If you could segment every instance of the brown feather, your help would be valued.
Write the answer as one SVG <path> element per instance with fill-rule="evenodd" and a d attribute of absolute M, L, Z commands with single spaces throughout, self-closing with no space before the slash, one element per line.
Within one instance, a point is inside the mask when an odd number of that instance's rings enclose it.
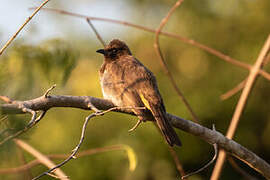
<path fill-rule="evenodd" d="M 166 117 L 166 112 L 161 95 L 160 95 L 157 84 L 156 79 L 152 72 L 148 69 L 140 62 L 132 56 L 130 50 L 124 42 L 118 40 L 114 40 L 103 50 L 99 52 L 104 52 L 105 60 L 100 70 L 100 77 L 103 95 L 105 99 L 106 98 L 112 101 L 115 105 L 120 106 L 125 106 L 142 107 L 147 106 L 139 95 L 143 95 L 143 98 L 145 98 L 149 106 L 148 107 L 156 121 L 162 133 L 169 145 L 173 146 L 174 144 L 180 146 L 181 146 L 181 142 L 176 133 L 169 122 Z M 148 111 L 144 110 L 134 109 L 135 114 L 143 121 L 145 121 L 147 116 Z"/>

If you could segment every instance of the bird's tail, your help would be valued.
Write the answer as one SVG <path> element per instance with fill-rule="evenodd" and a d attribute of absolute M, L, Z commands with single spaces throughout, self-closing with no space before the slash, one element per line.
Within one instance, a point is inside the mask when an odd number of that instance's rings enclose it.
<path fill-rule="evenodd" d="M 166 117 L 166 112 L 161 108 L 155 105 L 152 105 L 150 104 L 151 111 L 157 123 L 157 124 L 166 140 L 170 146 L 177 145 L 177 146 L 181 146 L 182 144 L 178 136 L 175 131 Z"/>

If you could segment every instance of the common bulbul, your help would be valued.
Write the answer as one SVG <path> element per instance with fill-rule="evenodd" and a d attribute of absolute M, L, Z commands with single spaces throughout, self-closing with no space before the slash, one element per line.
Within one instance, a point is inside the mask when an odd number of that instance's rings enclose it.
<path fill-rule="evenodd" d="M 158 88 L 156 79 L 152 72 L 147 68 L 138 60 L 133 56 L 128 46 L 124 42 L 117 39 L 113 39 L 104 49 L 100 49 L 95 52 L 103 54 L 105 59 L 101 67 L 100 72 L 100 80 L 103 94 L 104 98 L 109 100 L 113 102 L 116 106 L 125 107 L 134 107 L 133 112 L 136 114 L 139 119 L 137 125 L 141 122 L 147 120 L 147 113 L 151 113 L 167 142 L 171 146 L 176 145 L 181 146 L 181 142 L 166 116 L 166 112 L 164 104 Z M 145 107 L 147 110 L 141 109 L 136 109 L 135 107 Z M 132 128 L 135 129 L 137 126 Z"/>

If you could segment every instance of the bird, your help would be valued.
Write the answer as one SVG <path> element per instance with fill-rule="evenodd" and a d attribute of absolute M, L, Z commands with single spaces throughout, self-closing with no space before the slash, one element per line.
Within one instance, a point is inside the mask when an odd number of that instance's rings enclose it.
<path fill-rule="evenodd" d="M 145 122 L 149 117 L 149 113 L 151 113 L 155 120 L 162 134 L 169 145 L 172 146 L 176 145 L 181 147 L 181 142 L 177 134 L 170 123 L 166 115 L 166 110 L 160 93 L 158 88 L 156 79 L 153 73 L 147 68 L 137 59 L 132 54 L 125 42 L 114 38 L 111 42 L 102 49 L 95 51 L 104 55 L 104 61 L 99 71 L 100 81 L 102 92 L 104 99 L 107 99 L 117 106 L 122 107 L 134 107 L 132 110 L 138 118 L 136 125 L 129 131 L 135 130 L 141 122 Z M 140 109 L 135 107 L 143 107 L 146 109 Z"/>

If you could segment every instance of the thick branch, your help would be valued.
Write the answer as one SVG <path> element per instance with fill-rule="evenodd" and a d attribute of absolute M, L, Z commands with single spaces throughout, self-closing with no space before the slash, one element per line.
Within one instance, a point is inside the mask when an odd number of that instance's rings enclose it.
<path fill-rule="evenodd" d="M 51 95 L 46 97 L 42 96 L 38 98 L 30 100 L 22 101 L 13 101 L 12 104 L 2 104 L 0 107 L 0 111 L 4 114 L 20 114 L 24 113 L 19 107 L 22 105 L 26 106 L 25 107 L 35 111 L 43 110 L 47 110 L 54 107 L 67 107 L 78 108 L 87 110 L 91 109 L 88 106 L 89 102 L 90 102 L 97 108 L 101 110 L 106 110 L 115 106 L 109 101 L 103 99 L 91 97 L 89 96 L 67 96 L 63 95 L 57 96 Z"/>
<path fill-rule="evenodd" d="M 200 138 L 211 144 L 217 144 L 219 148 L 223 149 L 227 152 L 241 160 L 260 173 L 269 180 L 270 178 L 270 165 L 265 161 L 249 150 L 232 140 L 227 139 L 225 136 L 218 132 L 207 128 L 200 125 L 191 121 L 185 120 L 179 117 L 167 113 L 168 120 L 169 119 L 174 127 L 182 130 L 199 137 Z M 89 110 L 88 106 L 90 101 L 96 108 L 102 110 L 106 110 L 115 106 L 110 102 L 110 101 L 98 98 L 87 96 L 64 96 L 60 95 L 58 96 L 52 95 L 54 96 L 40 97 L 35 99 L 24 101 L 15 101 L 11 104 L 4 104 L 0 105 L 0 111 L 4 114 L 13 114 L 24 113 L 19 107 L 19 105 L 23 105 L 26 107 L 35 111 L 42 110 L 47 110 L 51 108 L 58 107 L 68 107 L 84 109 Z M 133 114 L 129 109 L 124 109 L 118 112 Z"/>

